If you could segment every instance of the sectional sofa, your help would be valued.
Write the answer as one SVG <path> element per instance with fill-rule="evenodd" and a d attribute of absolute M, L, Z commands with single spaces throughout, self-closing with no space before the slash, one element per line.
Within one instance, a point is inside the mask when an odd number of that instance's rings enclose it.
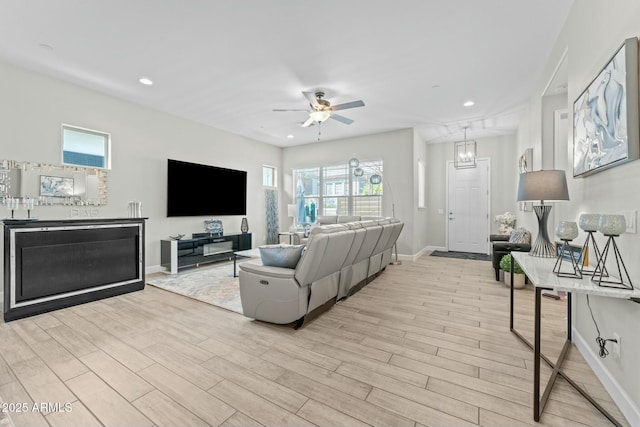
<path fill-rule="evenodd" d="M 258 260 L 246 262 L 240 265 L 239 281 L 241 298 L 244 315 L 257 320 L 280 324 L 296 323 L 298 327 L 305 321 L 328 308 L 339 300 L 347 297 L 355 292 L 384 270 L 391 260 L 392 249 L 402 230 L 404 224 L 397 219 L 389 218 L 380 220 L 355 221 L 342 224 L 333 224 L 317 226 L 311 230 L 304 253 L 295 268 L 288 268 L 265 266 Z"/>

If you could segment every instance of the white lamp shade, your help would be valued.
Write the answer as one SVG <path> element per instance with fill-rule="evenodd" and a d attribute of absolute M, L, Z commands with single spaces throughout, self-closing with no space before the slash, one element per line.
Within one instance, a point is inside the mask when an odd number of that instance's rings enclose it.
<path fill-rule="evenodd" d="M 517 197 L 517 201 L 556 201 L 569 200 L 569 197 L 565 172 L 564 170 L 544 170 L 525 173 L 520 174 Z"/>
<path fill-rule="evenodd" d="M 321 110 L 317 110 L 310 113 L 310 117 L 315 121 L 318 122 L 322 122 L 326 120 L 330 117 L 331 113 L 330 111 Z"/>

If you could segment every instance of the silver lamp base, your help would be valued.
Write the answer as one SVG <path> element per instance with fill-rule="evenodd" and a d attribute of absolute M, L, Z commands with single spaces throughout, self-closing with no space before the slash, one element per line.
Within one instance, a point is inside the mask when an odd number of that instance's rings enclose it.
<path fill-rule="evenodd" d="M 529 255 L 537 257 L 552 258 L 556 257 L 554 245 L 550 242 L 547 229 L 548 218 L 552 207 L 551 205 L 537 205 L 533 207 L 538 219 L 538 226 L 539 230 L 538 235 L 529 253 Z"/>

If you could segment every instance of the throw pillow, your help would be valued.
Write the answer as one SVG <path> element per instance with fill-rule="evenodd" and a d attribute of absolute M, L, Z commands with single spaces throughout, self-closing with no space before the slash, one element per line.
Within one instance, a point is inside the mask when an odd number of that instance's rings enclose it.
<path fill-rule="evenodd" d="M 510 243 L 530 243 L 530 235 L 528 231 L 524 228 L 520 227 L 512 231 L 509 240 Z"/>
<path fill-rule="evenodd" d="M 260 246 L 259 249 L 263 265 L 270 266 L 288 268 L 292 269 L 296 267 L 300 259 L 305 246 L 303 245 L 293 245 L 281 244 L 279 245 L 272 245 Z"/>

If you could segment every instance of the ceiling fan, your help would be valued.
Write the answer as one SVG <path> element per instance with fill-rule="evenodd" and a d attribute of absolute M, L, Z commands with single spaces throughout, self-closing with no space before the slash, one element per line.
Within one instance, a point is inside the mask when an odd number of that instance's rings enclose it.
<path fill-rule="evenodd" d="M 365 105 L 363 101 L 359 100 L 332 106 L 329 101 L 324 99 L 325 93 L 321 91 L 314 92 L 306 92 L 302 91 L 303 95 L 309 100 L 310 104 L 311 110 L 305 109 L 274 109 L 275 112 L 292 111 L 303 111 L 309 113 L 309 117 L 302 125 L 302 127 L 308 127 L 316 123 L 321 123 L 330 118 L 348 125 L 354 122 L 353 120 L 343 116 L 334 113 L 334 111 L 342 110 L 352 108 L 362 107 Z"/>

